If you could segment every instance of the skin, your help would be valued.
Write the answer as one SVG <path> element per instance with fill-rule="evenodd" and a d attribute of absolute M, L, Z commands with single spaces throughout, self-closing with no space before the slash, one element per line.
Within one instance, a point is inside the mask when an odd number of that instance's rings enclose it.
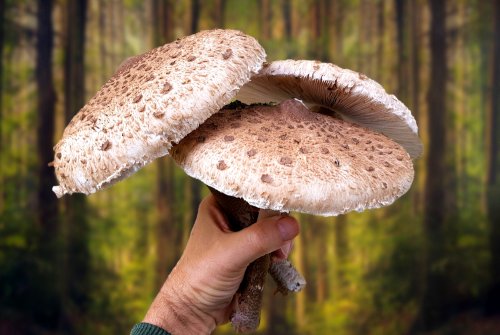
<path fill-rule="evenodd" d="M 214 198 L 210 195 L 202 201 L 189 240 L 181 258 L 168 277 L 149 309 L 143 321 L 160 327 L 174 334 L 210 334 L 216 326 L 228 322 L 232 309 L 233 298 L 242 280 L 246 268 L 255 259 L 272 252 L 274 257 L 286 258 L 291 248 L 292 241 L 299 233 L 299 224 L 294 218 L 284 215 L 267 217 L 238 232 L 230 232 L 226 219 L 219 208 Z"/>

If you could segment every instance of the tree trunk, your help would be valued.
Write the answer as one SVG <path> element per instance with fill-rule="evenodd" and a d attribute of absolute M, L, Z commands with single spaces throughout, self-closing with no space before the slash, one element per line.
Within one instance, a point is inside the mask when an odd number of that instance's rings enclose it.
<path fill-rule="evenodd" d="M 263 41 L 269 41 L 272 37 L 272 29 L 271 31 L 272 24 L 271 19 L 272 21 L 272 17 L 271 2 L 268 0 L 259 0 L 259 6 L 260 36 Z"/>
<path fill-rule="evenodd" d="M 5 153 L 3 137 L 4 137 L 3 126 L 4 122 L 4 118 L 3 93 L 4 88 L 3 84 L 4 62 L 4 46 L 5 24 L 5 0 L 0 0 L 0 188 L 5 190 L 3 168 L 4 170 L 3 159 L 3 153 Z M 4 191 L 0 191 L 0 212 L 3 212 L 4 208 Z"/>
<path fill-rule="evenodd" d="M 446 1 L 437 1 L 429 0 L 431 12 L 430 46 L 431 60 L 430 76 L 431 80 L 428 93 L 429 118 L 428 129 L 430 144 L 428 149 L 427 176 L 425 188 L 424 233 L 426 237 L 424 271 L 424 290 L 418 319 L 414 331 L 425 331 L 432 330 L 446 319 L 449 298 L 446 274 L 446 269 L 437 265 L 444 259 L 445 234 L 444 234 L 446 195 L 445 189 L 446 177 L 445 159 L 446 155 L 445 147 L 446 133 L 446 85 L 447 73 L 446 50 L 446 16 L 445 12 Z"/>
<path fill-rule="evenodd" d="M 201 6 L 200 0 L 191 0 L 191 8 L 190 29 L 190 33 L 193 34 L 199 31 L 199 22 L 200 18 Z"/>
<path fill-rule="evenodd" d="M 173 268 L 179 256 L 179 242 L 180 234 L 175 223 L 173 210 L 174 206 L 173 181 L 173 167 L 172 160 L 168 158 L 160 158 L 157 163 L 158 171 L 156 205 L 158 218 L 157 223 L 156 243 L 157 257 L 156 265 L 155 286 L 156 290 L 160 289 L 168 274 Z"/>
<path fill-rule="evenodd" d="M 173 9 L 170 0 L 153 0 L 152 8 L 153 35 L 153 48 L 169 42 L 173 39 Z"/>
<path fill-rule="evenodd" d="M 156 161 L 157 167 L 157 185 L 156 207 L 157 211 L 156 232 L 156 257 L 155 285 L 154 287 L 156 291 L 160 288 L 165 280 L 167 275 L 172 269 L 179 256 L 180 238 L 181 237 L 175 223 L 174 202 L 174 165 L 171 159 L 165 158 L 161 158 Z M 157 46 L 168 42 L 173 39 L 172 7 L 169 0 L 155 0 L 152 7 L 153 35 L 153 45 Z"/>
<path fill-rule="evenodd" d="M 5 0 L 0 0 L 0 153 L 3 152 L 3 68 L 4 66 L 3 62 L 4 50 L 4 43 L 5 21 Z M 1 154 L 0 156 L 0 176 L 3 168 Z M 2 207 L 2 200 L 0 197 L 0 211 Z"/>
<path fill-rule="evenodd" d="M 411 70 L 411 76 L 412 80 L 411 85 L 411 101 L 412 113 L 417 121 L 419 117 L 420 105 L 419 101 L 420 83 L 419 79 L 420 71 L 420 55 L 421 17 L 421 11 L 418 0 L 410 0 L 410 9 L 411 41 L 411 50 L 410 54 Z"/>
<path fill-rule="evenodd" d="M 398 63 L 397 64 L 398 81 L 396 93 L 397 96 L 404 101 L 406 100 L 407 96 L 407 81 L 406 64 L 407 66 L 406 57 L 407 53 L 405 40 L 407 40 L 406 35 L 405 22 L 407 21 L 406 14 L 407 13 L 406 8 L 406 0 L 395 0 L 395 7 L 396 31 Z"/>
<path fill-rule="evenodd" d="M 305 313 L 306 309 L 306 299 L 305 292 L 301 292 L 300 294 L 295 295 L 295 321 L 299 331 L 305 326 L 306 322 L 306 317 Z M 305 267 L 304 255 L 303 236 L 300 236 L 294 240 L 294 250 L 292 259 L 299 273 L 304 273 Z"/>
<path fill-rule="evenodd" d="M 43 264 L 40 274 L 36 280 L 43 284 L 43 294 L 41 293 L 35 298 L 37 302 L 44 305 L 42 309 L 38 308 L 33 309 L 42 314 L 34 316 L 43 318 L 43 327 L 50 329 L 55 329 L 59 320 L 61 310 L 59 289 L 60 275 L 58 271 L 59 259 L 59 235 L 58 202 L 51 189 L 56 183 L 53 169 L 47 165 L 53 160 L 53 151 L 54 125 L 56 97 L 53 80 L 52 62 L 53 44 L 54 38 L 52 16 L 53 2 L 46 0 L 38 0 L 37 29 L 36 82 L 38 94 L 37 101 L 38 118 L 37 133 L 37 144 L 38 174 L 36 218 L 38 227 L 40 230 L 37 256 L 41 259 Z M 40 296 L 51 297 L 45 301 L 40 301 Z"/>
<path fill-rule="evenodd" d="M 310 22 L 310 30 L 311 32 L 309 50 L 309 57 L 316 60 L 320 59 L 322 53 L 321 36 L 322 31 L 321 30 L 321 3 L 323 2 L 318 0 L 311 3 L 310 14 L 311 15 Z"/>
<path fill-rule="evenodd" d="M 488 128 L 487 135 L 488 150 L 487 183 L 487 213 L 490 225 L 491 272 L 492 278 L 490 293 L 488 296 L 487 313 L 491 314 L 500 313 L 500 210 L 498 203 L 500 196 L 500 93 L 500 0 L 495 0 L 493 5 L 494 11 L 493 47 L 491 61 L 490 79 L 489 102 L 487 126 Z"/>
<path fill-rule="evenodd" d="M 226 0 L 215 0 L 215 4 L 213 10 L 213 15 L 214 23 L 216 28 L 224 28 L 225 24 L 225 18 Z"/>
<path fill-rule="evenodd" d="M 282 0 L 283 25 L 284 27 L 284 34 L 286 42 L 286 57 L 289 58 L 293 58 L 292 40 L 293 32 L 291 4 L 292 3 L 288 0 Z"/>
<path fill-rule="evenodd" d="M 75 324 L 75 319 L 79 319 L 86 311 L 89 298 L 88 294 L 89 274 L 89 258 L 88 239 L 89 229 L 86 216 L 87 210 L 87 205 L 85 196 L 81 194 L 75 194 L 65 199 L 66 241 L 65 282 L 65 297 L 69 306 L 64 317 L 63 326 L 67 331 L 71 331 Z M 66 122 L 68 123 L 83 105 L 85 101 L 84 78 L 85 31 L 87 4 L 87 0 L 75 0 L 67 2 L 67 22 L 65 39 L 64 86 L 64 102 Z"/>
<path fill-rule="evenodd" d="M 336 263 L 335 266 L 337 270 L 335 274 L 336 279 L 334 283 L 334 287 L 335 295 L 339 296 L 341 291 L 345 289 L 347 283 L 346 268 L 349 252 L 349 241 L 347 231 L 347 219 L 346 215 L 340 215 L 335 218 L 334 231 L 335 231 L 334 240 L 335 259 Z"/>
<path fill-rule="evenodd" d="M 188 210 L 191 214 L 190 219 L 185 221 L 192 226 L 197 215 L 199 205 L 201 201 L 201 189 L 202 183 L 199 181 L 189 177 L 188 182 L 190 186 L 190 202 Z M 192 0 L 191 15 L 191 33 L 198 33 L 200 16 L 201 5 L 199 0 Z"/>

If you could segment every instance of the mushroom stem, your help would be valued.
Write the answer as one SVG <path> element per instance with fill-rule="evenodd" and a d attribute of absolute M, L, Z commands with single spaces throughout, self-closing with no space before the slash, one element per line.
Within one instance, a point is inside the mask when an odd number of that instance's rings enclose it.
<path fill-rule="evenodd" d="M 285 295 L 288 291 L 299 292 L 305 285 L 305 280 L 288 261 L 281 261 L 274 259 L 269 255 L 265 255 L 250 264 L 246 271 L 242 282 L 236 294 L 235 305 L 234 310 L 230 318 L 233 327 L 238 333 L 251 332 L 256 330 L 260 322 L 260 313 L 262 306 L 263 290 L 266 274 L 269 271 L 278 286 L 277 290 Z M 261 210 L 252 206 L 242 199 L 229 196 L 209 187 L 217 202 L 226 215 L 228 220 L 229 228 L 234 231 L 238 231 L 254 223 L 258 220 L 267 217 L 279 214 L 277 211 Z"/>

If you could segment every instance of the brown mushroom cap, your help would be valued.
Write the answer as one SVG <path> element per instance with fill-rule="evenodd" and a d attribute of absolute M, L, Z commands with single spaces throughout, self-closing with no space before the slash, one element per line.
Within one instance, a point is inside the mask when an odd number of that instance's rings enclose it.
<path fill-rule="evenodd" d="M 242 198 L 253 206 L 280 211 L 296 211 L 321 215 L 335 215 L 354 210 L 360 211 L 390 204 L 408 190 L 412 183 L 414 172 L 411 158 L 403 147 L 384 135 L 346 121 L 310 111 L 299 100 L 287 100 L 276 106 L 253 106 L 243 109 L 224 109 L 213 116 L 171 149 L 171 155 L 187 174 L 228 195 Z"/>
<path fill-rule="evenodd" d="M 58 197 L 68 193 L 80 192 L 88 194 L 126 177 L 156 158 L 167 154 L 172 144 L 178 142 L 231 100 L 242 85 L 250 80 L 251 76 L 259 71 L 265 59 L 265 51 L 254 38 L 233 30 L 212 30 L 202 32 L 183 38 L 127 60 L 113 76 L 77 114 L 65 129 L 62 140 L 55 146 L 55 159 L 53 163 L 60 186 L 52 188 Z"/>
<path fill-rule="evenodd" d="M 241 88 L 236 98 L 246 104 L 257 103 L 277 102 L 296 97 L 309 106 L 321 106 L 334 111 L 344 119 L 382 133 L 402 145 L 409 153 L 412 158 L 420 156 L 422 152 L 422 145 L 418 137 L 418 128 L 415 120 L 406 106 L 393 95 L 387 94 L 383 87 L 373 80 L 362 74 L 331 64 L 305 60 L 283 60 L 272 62 L 264 67 L 259 74 L 253 77 L 251 81 Z"/>

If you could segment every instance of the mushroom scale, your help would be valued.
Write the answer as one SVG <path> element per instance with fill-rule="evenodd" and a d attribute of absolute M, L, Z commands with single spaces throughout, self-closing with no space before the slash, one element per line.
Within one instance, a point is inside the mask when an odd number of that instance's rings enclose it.
<path fill-rule="evenodd" d="M 354 210 L 361 211 L 388 205 L 408 191 L 412 183 L 414 174 L 412 160 L 404 148 L 384 135 L 346 121 L 310 111 L 302 102 L 293 99 L 284 101 L 276 106 L 253 105 L 245 108 L 225 109 L 214 115 L 172 149 L 170 153 L 174 159 L 189 175 L 226 194 L 243 199 L 255 207 L 281 211 L 295 211 L 326 216 L 342 214 Z"/>

